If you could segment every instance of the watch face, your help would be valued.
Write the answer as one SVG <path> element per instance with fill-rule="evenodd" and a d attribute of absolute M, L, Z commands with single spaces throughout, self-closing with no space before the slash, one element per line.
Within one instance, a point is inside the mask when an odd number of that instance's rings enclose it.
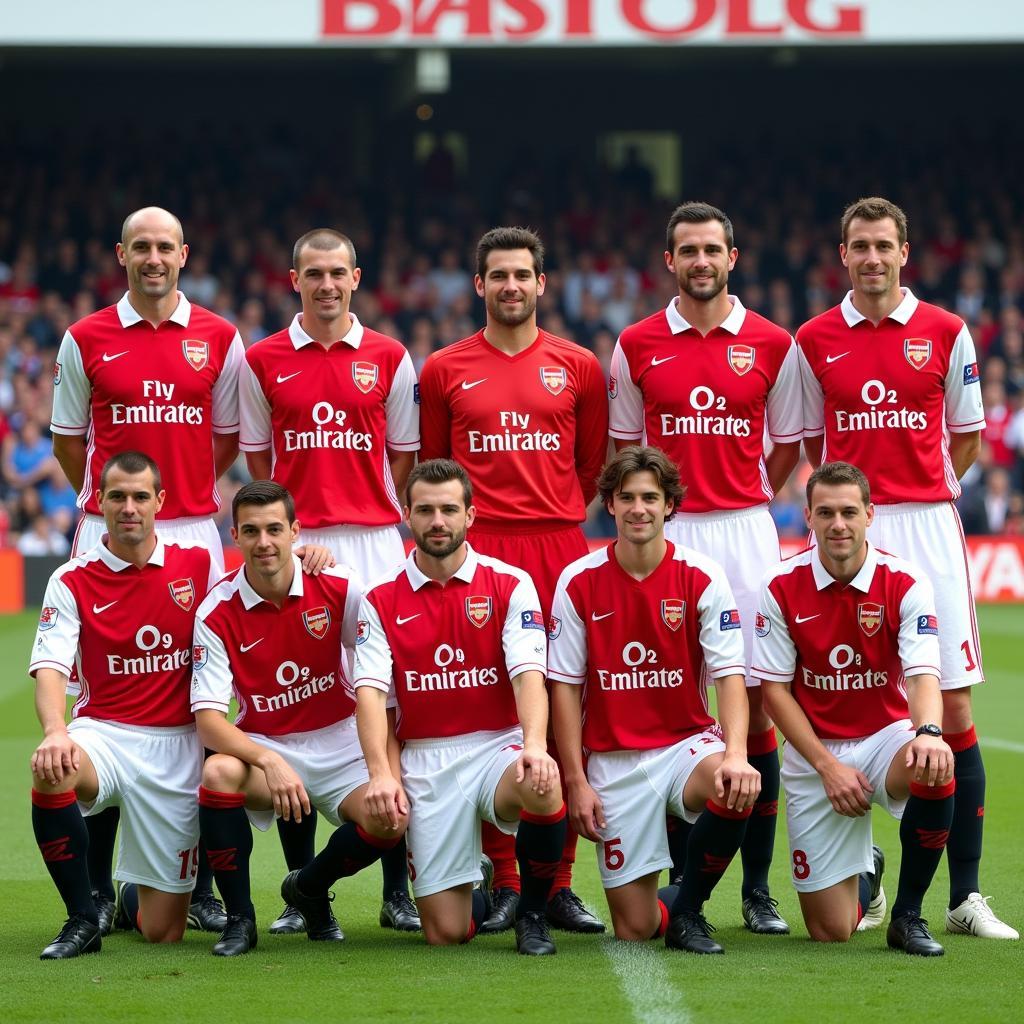
<path fill-rule="evenodd" d="M 917 734 L 920 735 L 924 734 L 937 737 L 942 735 L 941 729 L 935 725 L 924 725 L 917 730 Z"/>

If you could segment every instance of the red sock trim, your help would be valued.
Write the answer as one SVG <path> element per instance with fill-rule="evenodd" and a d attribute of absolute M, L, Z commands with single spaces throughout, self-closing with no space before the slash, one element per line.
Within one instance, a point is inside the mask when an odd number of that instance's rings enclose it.
<path fill-rule="evenodd" d="M 45 809 L 61 809 L 74 804 L 77 800 L 76 792 L 72 790 L 62 793 L 49 794 L 38 791 L 33 788 L 31 792 L 31 803 L 35 806 Z"/>
<path fill-rule="evenodd" d="M 462 941 L 462 945 L 471 941 L 474 937 L 477 931 L 477 924 L 475 920 L 471 919 L 468 931 L 465 937 Z"/>
<path fill-rule="evenodd" d="M 764 732 L 749 734 L 747 738 L 747 757 L 768 754 L 778 749 L 776 730 L 774 726 Z"/>
<path fill-rule="evenodd" d="M 865 912 L 864 908 L 862 904 L 858 898 L 857 905 L 857 913 L 856 924 L 859 925 L 864 916 Z"/>
<path fill-rule="evenodd" d="M 749 808 L 744 811 L 731 810 L 725 806 L 719 805 L 711 800 L 706 801 L 706 809 L 718 816 L 726 819 L 735 820 L 740 820 L 749 818 L 752 812 L 752 808 Z"/>
<path fill-rule="evenodd" d="M 226 793 L 210 790 L 200 784 L 198 798 L 199 805 L 214 809 L 230 809 L 245 806 L 245 795 L 241 793 Z"/>
<path fill-rule="evenodd" d="M 562 820 L 566 815 L 566 806 L 563 801 L 561 808 L 555 813 L 548 815 L 542 815 L 534 814 L 525 810 L 522 811 L 520 817 L 522 821 L 540 825 L 545 825 L 554 824 Z"/>
<path fill-rule="evenodd" d="M 930 787 L 924 784 L 912 781 L 910 784 L 910 794 L 916 797 L 927 800 L 941 800 L 954 795 L 956 786 L 954 777 L 948 784 L 941 786 Z"/>
<path fill-rule="evenodd" d="M 943 737 L 954 753 L 958 753 L 968 749 L 978 743 L 975 727 L 973 724 L 968 730 L 958 733 L 946 733 Z"/>
<path fill-rule="evenodd" d="M 666 933 L 670 917 L 669 910 L 664 901 L 657 899 L 658 907 L 660 915 L 660 922 L 651 938 L 655 939 L 663 937 Z"/>
<path fill-rule="evenodd" d="M 382 850 L 388 850 L 394 848 L 401 841 L 401 836 L 393 838 L 383 838 L 375 836 L 363 830 L 363 828 L 357 824 L 356 828 L 358 836 L 364 841 L 375 848 Z"/>

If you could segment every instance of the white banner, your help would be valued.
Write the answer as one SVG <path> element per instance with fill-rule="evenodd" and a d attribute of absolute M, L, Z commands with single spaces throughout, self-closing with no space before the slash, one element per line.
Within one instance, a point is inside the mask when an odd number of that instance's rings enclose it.
<path fill-rule="evenodd" d="M 56 0 L 16 4 L 5 0 L 0 18 L 0 45 L 206 47 L 400 46 L 405 47 L 463 47 L 519 44 L 543 46 L 788 45 L 958 44 L 1024 41 L 1024 4 L 997 0 L 650 0 L 179 0 L 173 5 L 140 4 L 137 0 Z"/>

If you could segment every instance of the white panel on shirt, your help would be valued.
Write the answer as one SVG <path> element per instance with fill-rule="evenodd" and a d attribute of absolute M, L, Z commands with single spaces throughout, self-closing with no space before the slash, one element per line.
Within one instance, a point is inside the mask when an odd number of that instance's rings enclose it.
<path fill-rule="evenodd" d="M 803 401 L 799 351 L 793 338 L 775 382 L 769 391 L 766 404 L 766 426 L 770 437 L 775 441 L 790 443 L 799 440 L 803 433 L 804 423 Z"/>
<path fill-rule="evenodd" d="M 51 668 L 68 675 L 75 664 L 81 625 L 77 603 L 69 588 L 59 577 L 76 563 L 68 563 L 50 577 L 43 599 L 43 609 L 33 645 L 29 671 L 33 676 L 40 668 Z M 45 624 L 44 615 L 50 624 Z"/>
<path fill-rule="evenodd" d="M 342 663 L 345 679 L 350 682 L 354 677 L 356 640 L 361 606 L 363 602 L 363 585 L 357 574 L 346 566 L 339 566 L 322 569 L 322 574 L 348 580 L 345 607 L 343 613 L 341 635 L 342 647 Z"/>
<path fill-rule="evenodd" d="M 193 668 L 191 698 L 191 708 L 193 712 L 206 709 L 228 712 L 233 689 L 233 679 L 228 654 L 222 638 L 197 616 L 194 629 L 193 646 Z M 198 647 L 205 648 L 205 661 L 201 661 L 194 656 Z"/>
<path fill-rule="evenodd" d="M 568 594 L 568 587 L 576 576 L 587 570 L 596 568 L 608 561 L 607 547 L 584 556 L 563 569 L 557 584 L 552 606 L 552 616 L 560 622 L 554 637 L 549 636 L 548 675 L 550 679 L 575 685 L 582 685 L 587 680 L 588 654 L 585 624 Z"/>
<path fill-rule="evenodd" d="M 945 413 L 946 425 L 951 432 L 970 432 L 982 429 L 986 426 L 982 401 L 980 376 L 968 384 L 964 384 L 964 369 L 977 362 L 976 350 L 968 328 L 965 324 L 958 334 L 951 352 L 945 383 Z"/>
<path fill-rule="evenodd" d="M 410 355 L 405 352 L 397 368 L 385 403 L 386 427 L 386 445 L 392 449 L 404 451 L 416 451 L 420 445 L 419 418 L 419 408 L 415 400 L 416 374 Z"/>
<path fill-rule="evenodd" d="M 244 346 L 237 330 L 225 356 L 223 365 L 212 390 L 212 432 L 229 434 L 239 432 L 239 370 L 244 361 Z"/>
<path fill-rule="evenodd" d="M 824 395 L 820 382 L 815 375 L 804 353 L 799 350 L 798 359 L 802 387 L 803 431 L 805 437 L 821 436 L 824 432 Z"/>
<path fill-rule="evenodd" d="M 51 432 L 68 435 L 80 435 L 87 431 L 91 416 L 91 385 L 85 373 L 80 350 L 70 331 L 65 331 L 56 359 L 61 366 L 61 381 L 54 387 Z"/>
<path fill-rule="evenodd" d="M 510 678 L 529 670 L 539 671 L 543 676 L 547 668 L 547 632 L 536 587 L 527 573 L 512 568 L 512 573 L 519 580 L 511 595 L 507 614 L 502 631 L 503 652 L 505 657 L 506 669 Z M 524 613 L 532 619 L 539 619 L 540 627 L 524 625 Z M 480 555 L 480 564 L 495 564 L 496 560 Z M 507 563 L 499 563 L 508 571 Z"/>
<path fill-rule="evenodd" d="M 742 630 L 737 628 L 721 629 L 722 612 L 732 612 L 737 606 L 736 600 L 723 570 L 718 563 L 691 549 L 676 545 L 675 555 L 678 560 L 683 555 L 687 563 L 699 569 L 709 577 L 709 583 L 698 600 L 698 610 L 701 624 L 700 640 L 709 677 L 715 679 L 732 674 L 744 674 L 746 662 Z"/>
<path fill-rule="evenodd" d="M 768 628 L 763 637 L 755 628 L 753 636 L 752 663 L 751 674 L 756 678 L 774 682 L 790 682 L 794 676 L 797 656 L 796 648 L 790 636 L 784 615 L 769 587 L 769 582 L 782 573 L 774 567 L 766 576 L 762 585 L 758 614 L 767 620 Z M 804 563 L 788 564 L 788 570 L 791 571 Z"/>
<path fill-rule="evenodd" d="M 904 596 L 900 606 L 899 655 L 904 674 L 910 676 L 927 673 L 940 678 L 940 647 L 938 635 L 921 632 L 921 620 L 929 616 L 937 616 L 932 585 L 928 579 L 902 561 L 886 556 L 879 556 L 886 564 L 909 572 L 916 580 Z M 938 629 L 942 629 L 942 623 L 938 621 Z"/>
<path fill-rule="evenodd" d="M 271 408 L 256 376 L 247 361 L 243 360 L 239 370 L 238 384 L 239 398 L 240 435 L 239 447 L 243 451 L 261 451 L 270 449 L 272 442 Z"/>
<path fill-rule="evenodd" d="M 621 341 L 617 341 L 612 356 L 610 374 L 616 383 L 615 394 L 611 399 L 609 405 L 609 432 L 612 437 L 624 440 L 641 441 L 644 431 L 644 409 L 642 392 L 633 380 L 627 358 L 621 346 Z"/>
<path fill-rule="evenodd" d="M 394 706 L 396 702 L 393 680 L 393 659 L 381 621 L 376 609 L 364 596 L 361 602 L 358 617 L 364 624 L 363 634 L 357 644 L 355 652 L 354 687 L 369 686 L 388 694 L 388 707 Z M 405 567 L 400 567 L 396 572 L 403 572 Z"/>

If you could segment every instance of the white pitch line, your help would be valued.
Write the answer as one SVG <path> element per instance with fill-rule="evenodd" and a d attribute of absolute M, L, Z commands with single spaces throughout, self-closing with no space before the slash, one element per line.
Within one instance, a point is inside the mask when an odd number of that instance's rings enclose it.
<path fill-rule="evenodd" d="M 613 941 L 604 943 L 602 947 L 617 977 L 636 1024 L 691 1024 L 691 1018 L 686 1009 L 681 995 L 674 985 L 666 963 L 668 956 L 660 943 L 655 946 L 646 943 Z"/>
<path fill-rule="evenodd" d="M 983 751 L 986 747 L 1020 754 L 1024 754 L 1024 744 L 1017 742 L 1004 740 L 992 737 L 982 737 L 980 741 L 980 745 Z"/>

